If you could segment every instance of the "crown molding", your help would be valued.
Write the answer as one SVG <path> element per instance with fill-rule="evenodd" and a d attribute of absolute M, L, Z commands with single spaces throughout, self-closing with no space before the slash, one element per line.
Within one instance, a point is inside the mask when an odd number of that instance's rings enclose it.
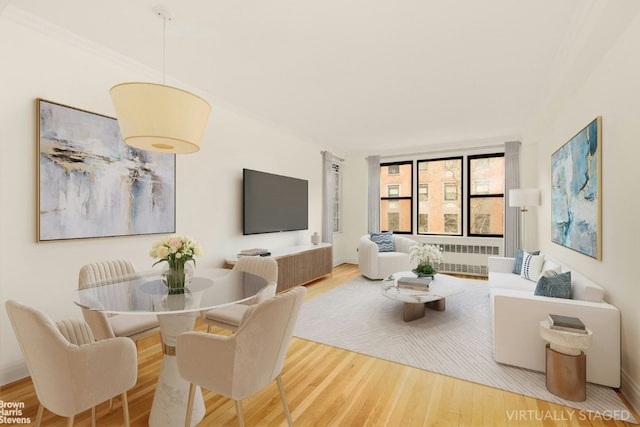
<path fill-rule="evenodd" d="M 3 18 L 5 18 L 19 25 L 30 29 L 47 37 L 78 49 L 86 53 L 97 56 L 115 64 L 143 75 L 154 81 L 161 81 L 162 77 L 161 70 L 157 70 L 147 66 L 132 58 L 118 53 L 115 51 L 92 41 L 66 29 L 34 15 L 12 4 L 8 4 L 4 9 L 0 9 Z M 6 0 L 0 0 L 1 3 Z"/>

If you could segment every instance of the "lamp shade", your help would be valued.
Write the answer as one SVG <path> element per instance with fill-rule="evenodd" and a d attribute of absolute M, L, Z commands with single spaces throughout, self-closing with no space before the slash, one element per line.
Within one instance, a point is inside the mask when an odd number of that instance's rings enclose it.
<path fill-rule="evenodd" d="M 160 84 L 139 82 L 130 82 L 117 85 L 111 88 L 110 93 L 124 142 L 133 147 L 144 150 L 168 153 L 184 154 L 198 151 L 211 109 L 209 103 L 202 98 L 184 90 Z"/>
<path fill-rule="evenodd" d="M 536 206 L 540 205 L 540 189 L 511 189 L 509 192 L 509 207 L 517 207 Z"/>

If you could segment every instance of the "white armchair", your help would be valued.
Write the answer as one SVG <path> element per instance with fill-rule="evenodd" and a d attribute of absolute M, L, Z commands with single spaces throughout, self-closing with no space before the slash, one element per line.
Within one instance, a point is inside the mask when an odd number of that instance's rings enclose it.
<path fill-rule="evenodd" d="M 220 307 L 201 313 L 201 320 L 207 324 L 207 332 L 210 332 L 211 326 L 216 326 L 234 331 L 237 330 L 249 306 L 259 303 L 275 295 L 277 289 L 278 265 L 275 259 L 256 256 L 241 257 L 232 269 L 249 273 L 262 277 L 267 281 L 268 285 L 264 288 L 252 299 L 243 303 L 238 303 Z"/>
<path fill-rule="evenodd" d="M 160 329 L 157 317 L 153 315 L 108 315 L 103 312 L 82 308 L 83 317 L 92 329 L 93 334 L 97 340 L 102 340 L 117 337 L 127 337 L 136 340 L 155 333 L 159 333 Z M 92 263 L 85 265 L 79 271 L 79 289 L 99 286 L 117 278 L 135 273 L 136 271 L 132 263 L 126 260 L 115 260 Z"/>
<path fill-rule="evenodd" d="M 282 384 L 281 373 L 296 321 L 306 293 L 306 288 L 298 286 L 257 304 L 249 306 L 235 335 L 227 336 L 198 332 L 185 332 L 177 336 L 176 357 L 179 374 L 190 383 L 185 425 L 190 427 L 195 384 L 214 392 L 235 400 L 239 426 L 244 426 L 241 400 L 252 396 L 276 379 L 285 415 L 289 426 L 293 425 Z M 265 419 L 258 424 L 267 424 Z M 271 424 L 276 423 L 274 419 L 270 419 Z"/>
<path fill-rule="evenodd" d="M 8 315 L 26 362 L 40 404 L 37 414 L 35 425 L 40 426 L 43 414 L 45 408 L 58 415 L 68 417 L 68 426 L 72 426 L 75 415 L 88 409 L 92 410 L 92 425 L 95 426 L 95 406 L 117 395 L 122 395 L 123 425 L 129 426 L 129 416 L 126 392 L 135 385 L 137 378 L 137 355 L 134 343 L 126 338 L 112 338 L 96 341 L 90 328 L 86 322 L 77 319 L 61 321 L 56 324 L 47 316 L 39 311 L 11 300 L 5 303 Z"/>
<path fill-rule="evenodd" d="M 360 240 L 358 249 L 359 261 L 359 266 L 361 274 L 369 279 L 378 280 L 382 279 L 396 272 L 407 271 L 413 269 L 409 260 L 409 251 L 412 246 L 418 245 L 417 242 L 409 238 L 396 235 L 393 235 L 394 247 L 395 250 L 391 252 L 379 252 L 379 248 L 377 244 L 371 240 L 370 235 L 363 235 Z"/>

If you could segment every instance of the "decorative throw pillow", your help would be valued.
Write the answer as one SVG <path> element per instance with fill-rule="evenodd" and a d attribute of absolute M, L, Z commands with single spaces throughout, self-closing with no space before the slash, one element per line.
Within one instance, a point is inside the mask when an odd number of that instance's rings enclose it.
<path fill-rule="evenodd" d="M 392 252 L 396 249 L 394 248 L 393 233 L 391 232 L 383 232 L 379 233 L 371 233 L 370 236 L 371 240 L 378 245 L 378 252 Z"/>
<path fill-rule="evenodd" d="M 562 267 L 558 264 L 552 260 L 548 258 L 545 258 L 545 261 L 543 265 L 542 271 L 551 270 L 561 274 L 562 271 Z"/>
<path fill-rule="evenodd" d="M 541 272 L 539 277 L 552 277 L 561 273 L 561 267 L 557 265 L 554 266 L 548 265 L 546 261 L 545 261 L 542 268 L 542 272 Z"/>
<path fill-rule="evenodd" d="M 534 295 L 570 299 L 571 297 L 571 272 L 569 271 L 564 273 L 554 274 L 548 269 L 547 275 L 541 275 L 537 283 Z"/>
<path fill-rule="evenodd" d="M 521 249 L 516 249 L 515 254 L 515 258 L 514 265 L 512 273 L 520 275 L 521 273 L 523 257 L 524 251 Z M 534 255 L 538 255 L 541 251 L 533 251 L 528 253 Z"/>
<path fill-rule="evenodd" d="M 542 254 L 536 255 L 525 252 L 524 251 L 523 256 L 522 267 L 520 275 L 524 278 L 533 281 L 537 281 L 540 275 L 544 261 L 544 255 Z"/>

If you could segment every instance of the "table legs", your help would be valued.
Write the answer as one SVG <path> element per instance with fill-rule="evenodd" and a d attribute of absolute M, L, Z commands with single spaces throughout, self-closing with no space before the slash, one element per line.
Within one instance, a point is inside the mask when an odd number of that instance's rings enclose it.
<path fill-rule="evenodd" d="M 149 420 L 149 427 L 171 427 L 184 425 L 186 413 L 189 383 L 179 375 L 175 353 L 176 337 L 181 333 L 193 330 L 197 313 L 183 313 L 179 314 L 163 314 L 158 316 L 164 347 L 164 353 L 163 362 L 155 392 Z M 197 387 L 194 400 L 191 422 L 193 427 L 204 418 L 205 408 L 201 390 Z"/>
<path fill-rule="evenodd" d="M 581 402 L 586 401 L 586 354 L 580 350 L 580 355 L 569 355 L 561 353 L 551 348 L 550 344 L 546 344 L 546 361 L 545 365 L 546 379 L 546 387 L 552 393 L 564 399 Z"/>
<path fill-rule="evenodd" d="M 446 306 L 446 302 L 445 298 L 442 298 L 438 300 L 425 303 L 426 307 L 436 311 L 445 311 Z"/>
<path fill-rule="evenodd" d="M 425 316 L 425 303 L 414 303 L 404 302 L 404 322 L 408 322 L 422 318 Z"/>
<path fill-rule="evenodd" d="M 408 322 L 419 319 L 424 317 L 426 312 L 426 308 L 438 311 L 444 311 L 446 307 L 445 297 L 438 300 L 425 303 L 416 303 L 404 302 L 404 321 Z"/>

